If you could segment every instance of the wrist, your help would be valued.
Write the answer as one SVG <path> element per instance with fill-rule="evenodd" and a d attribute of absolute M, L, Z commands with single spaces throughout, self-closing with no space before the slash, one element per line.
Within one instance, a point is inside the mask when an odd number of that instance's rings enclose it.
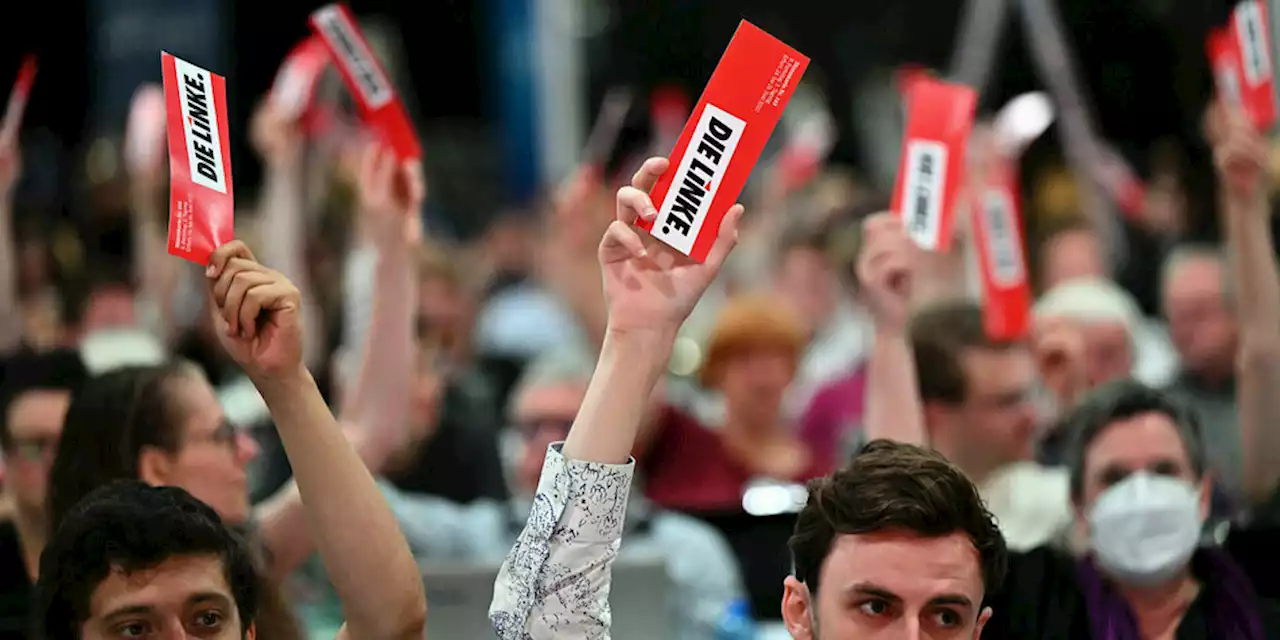
<path fill-rule="evenodd" d="M 305 366 L 299 363 L 296 367 L 277 372 L 262 372 L 249 375 L 251 381 L 269 406 L 278 400 L 296 397 L 300 391 L 309 387 L 315 387 L 316 384 L 309 371 Z"/>
<path fill-rule="evenodd" d="M 678 334 L 679 326 L 669 327 L 665 326 L 649 328 L 619 327 L 611 323 L 606 328 L 604 342 L 605 346 L 614 346 L 635 347 L 653 351 L 653 353 L 660 353 L 665 357 L 669 355 Z"/>
<path fill-rule="evenodd" d="M 889 322 L 877 320 L 874 323 L 874 333 L 877 341 L 885 340 L 894 341 L 906 340 L 907 336 L 906 322 Z"/>

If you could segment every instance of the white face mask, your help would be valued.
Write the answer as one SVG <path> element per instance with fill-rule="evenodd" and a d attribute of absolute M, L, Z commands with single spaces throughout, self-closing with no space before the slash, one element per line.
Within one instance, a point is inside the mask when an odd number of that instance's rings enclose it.
<path fill-rule="evenodd" d="M 1090 527 L 1091 545 L 1100 568 L 1118 581 L 1135 586 L 1150 586 L 1170 579 L 1186 566 L 1198 545 L 1202 527 L 1199 492 L 1191 484 L 1179 479 L 1140 472 L 1131 475 L 1107 490 L 1097 499 L 1087 514 Z"/>

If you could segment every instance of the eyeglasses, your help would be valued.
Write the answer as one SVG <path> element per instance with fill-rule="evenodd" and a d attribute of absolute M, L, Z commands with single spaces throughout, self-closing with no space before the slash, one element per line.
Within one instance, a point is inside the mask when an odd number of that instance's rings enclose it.
<path fill-rule="evenodd" d="M 240 435 L 243 431 L 239 426 L 235 425 L 228 421 L 224 420 L 212 431 L 204 435 L 192 438 L 188 441 L 207 442 L 224 446 L 234 451 L 236 447 Z"/>

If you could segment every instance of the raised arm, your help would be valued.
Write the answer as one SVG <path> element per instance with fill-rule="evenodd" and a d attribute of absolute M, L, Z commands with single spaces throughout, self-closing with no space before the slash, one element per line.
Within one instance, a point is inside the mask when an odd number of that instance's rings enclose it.
<path fill-rule="evenodd" d="M 898 217 L 891 213 L 878 213 L 864 221 L 863 246 L 857 261 L 857 273 L 861 290 L 871 310 L 875 326 L 875 338 L 868 366 L 865 430 L 868 439 L 884 438 L 924 446 L 928 442 L 912 351 L 907 333 L 908 321 L 916 275 L 917 256 L 920 252 L 906 234 Z"/>
<path fill-rule="evenodd" d="M 368 325 L 361 334 L 368 334 L 357 353 L 359 374 L 341 408 L 341 420 L 368 469 L 377 475 L 406 437 L 407 401 L 416 355 L 413 348 L 413 320 L 416 307 L 416 291 L 412 278 L 413 249 L 420 235 L 416 215 L 423 196 L 420 169 L 415 165 L 400 166 L 389 153 L 376 144 L 369 146 L 362 168 L 360 187 L 360 207 L 370 230 L 376 256 L 370 279 L 360 284 L 372 292 L 358 291 L 346 293 L 362 297 L 372 310 Z M 269 574 L 280 581 L 309 558 L 316 549 L 296 483 L 290 482 L 262 504 L 257 513 L 261 536 L 270 553 Z"/>
<path fill-rule="evenodd" d="M 304 363 L 299 291 L 284 276 L 259 264 L 244 244 L 236 241 L 217 249 L 207 270 L 213 305 L 226 349 L 243 368 L 267 402 L 291 465 L 314 540 L 342 604 L 347 623 L 339 637 L 379 640 L 423 637 L 425 625 L 425 597 L 418 568 L 391 512 L 368 471 L 334 419 Z"/>
<path fill-rule="evenodd" d="M 1267 150 L 1264 139 L 1238 114 L 1233 114 L 1224 128 L 1222 136 L 1214 151 L 1223 196 L 1222 205 L 1235 290 L 1234 296 L 1239 324 L 1240 340 L 1237 363 L 1239 374 L 1237 398 L 1244 458 L 1245 493 L 1250 502 L 1258 503 L 1268 499 L 1280 478 L 1280 387 L 1280 279 L 1271 232 L 1266 177 Z"/>
<path fill-rule="evenodd" d="M 741 205 L 731 208 L 705 264 L 697 264 L 634 228 L 638 216 L 650 220 L 658 214 L 647 194 L 669 163 L 661 158 L 648 159 L 632 180 L 632 185 L 618 191 L 616 217 L 607 230 L 597 252 L 603 276 L 608 322 L 597 367 L 566 442 L 550 447 L 528 523 L 504 563 L 496 583 L 490 618 L 502 640 L 609 639 L 609 610 L 610 568 L 619 548 L 626 504 L 634 466 L 630 455 L 651 391 L 664 370 L 676 333 L 718 271 L 736 241 Z"/>
<path fill-rule="evenodd" d="M 17 248 L 15 244 L 13 225 L 13 199 L 21 169 L 21 158 L 16 139 L 0 139 L 0 353 L 7 353 L 20 347 L 23 335 L 22 311 L 18 294 L 18 281 Z"/>

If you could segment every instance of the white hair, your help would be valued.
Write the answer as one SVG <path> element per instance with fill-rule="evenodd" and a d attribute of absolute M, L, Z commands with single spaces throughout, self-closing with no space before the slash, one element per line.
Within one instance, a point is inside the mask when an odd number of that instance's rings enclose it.
<path fill-rule="evenodd" d="M 1068 280 L 1057 285 L 1041 296 L 1032 309 L 1035 318 L 1064 318 L 1087 323 L 1114 322 L 1122 324 L 1130 335 L 1131 340 L 1135 339 L 1142 316 L 1139 306 L 1129 293 L 1110 280 L 1096 277 L 1082 277 Z"/>

